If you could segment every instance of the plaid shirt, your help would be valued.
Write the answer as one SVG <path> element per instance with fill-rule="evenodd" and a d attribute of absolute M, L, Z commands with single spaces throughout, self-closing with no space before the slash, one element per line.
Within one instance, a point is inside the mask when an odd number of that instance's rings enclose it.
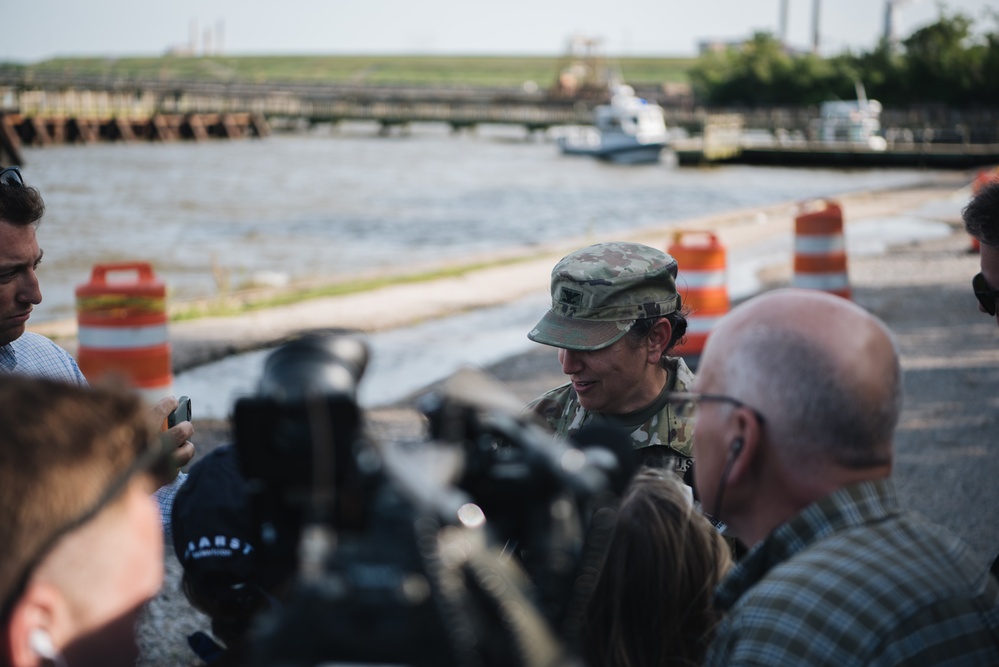
<path fill-rule="evenodd" d="M 30 332 L 26 332 L 10 343 L 0 347 L 0 375 L 9 374 L 53 380 L 83 386 L 88 384 L 73 357 L 67 352 L 46 337 Z M 179 487 L 186 479 L 187 475 L 181 472 L 173 483 L 163 486 L 153 495 L 160 508 L 161 518 L 166 544 L 171 544 L 171 518 L 173 501 Z"/>
<path fill-rule="evenodd" d="M 777 528 L 744 558 L 716 590 L 715 605 L 727 613 L 706 658 L 705 665 L 957 665 L 999 665 L 999 585 L 959 539 L 922 518 L 899 511 L 892 484 L 887 479 L 848 486 L 811 505 Z"/>
<path fill-rule="evenodd" d="M 87 385 L 87 381 L 72 356 L 46 337 L 29 332 L 25 332 L 11 343 L 0 347 L 0 374 L 10 374 L 61 381 L 78 385 Z"/>

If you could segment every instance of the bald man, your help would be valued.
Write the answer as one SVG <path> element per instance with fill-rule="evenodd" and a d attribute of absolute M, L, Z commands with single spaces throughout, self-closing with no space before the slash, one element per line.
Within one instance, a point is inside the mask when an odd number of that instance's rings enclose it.
<path fill-rule="evenodd" d="M 696 485 L 705 511 L 721 521 L 752 550 L 719 586 L 714 602 L 726 614 L 707 658 L 707 665 L 790 665 L 999 664 L 999 585 L 960 540 L 941 528 L 899 509 L 892 484 L 893 434 L 901 407 L 901 373 L 894 339 L 883 323 L 850 301 L 816 291 L 780 290 L 747 301 L 720 321 L 708 339 L 692 394 L 674 400 L 699 406 L 694 435 Z"/>

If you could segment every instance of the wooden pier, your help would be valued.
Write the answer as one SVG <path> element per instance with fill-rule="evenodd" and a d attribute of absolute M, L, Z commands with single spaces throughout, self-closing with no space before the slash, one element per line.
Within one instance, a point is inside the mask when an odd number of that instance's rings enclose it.
<path fill-rule="evenodd" d="M 262 137 L 270 134 L 270 128 L 264 116 L 249 113 L 199 114 L 155 114 L 148 117 L 98 117 L 51 115 L 26 115 L 18 113 L 0 113 L 0 164 L 23 164 L 21 146 L 46 146 L 52 144 L 75 143 L 89 144 L 101 141 L 161 141 L 166 142 L 182 140 L 202 141 L 214 138 L 235 139 L 246 137 Z"/>
<path fill-rule="evenodd" d="M 401 86 L 319 85 L 269 83 L 259 84 L 242 82 L 222 83 L 191 81 L 124 81 L 95 78 L 33 77 L 28 81 L 0 72 L 0 110 L 44 117 L 57 115 L 81 117 L 105 116 L 148 117 L 157 114 L 251 113 L 268 119 L 304 119 L 312 123 L 334 123 L 347 120 L 368 120 L 389 126 L 413 122 L 442 122 L 457 127 L 488 123 L 520 125 L 532 130 L 570 123 L 590 123 L 590 110 L 599 100 L 584 101 L 551 97 L 545 91 L 530 93 L 519 90 L 462 87 L 444 88 L 426 88 Z"/>
<path fill-rule="evenodd" d="M 969 169 L 987 166 L 999 165 L 999 143 L 981 144 L 943 143 L 911 143 L 890 145 L 883 150 L 847 143 L 809 141 L 794 144 L 761 146 L 740 144 L 738 141 L 724 145 L 706 143 L 701 137 L 676 143 L 673 150 L 681 167 L 714 164 L 741 164 L 765 166 L 857 168 L 896 168 Z"/>
<path fill-rule="evenodd" d="M 521 125 L 530 133 L 558 125 L 590 123 L 593 103 L 549 98 L 546 93 L 470 88 L 432 89 L 392 86 L 219 83 L 191 81 L 135 81 L 33 76 L 29 81 L 0 72 L 0 127 L 0 164 L 22 163 L 19 153 L 20 145 L 43 146 L 50 143 L 69 142 L 200 139 L 218 137 L 267 136 L 271 124 L 290 125 L 369 121 L 379 125 L 382 133 L 412 123 L 446 123 L 456 130 L 481 124 Z"/>

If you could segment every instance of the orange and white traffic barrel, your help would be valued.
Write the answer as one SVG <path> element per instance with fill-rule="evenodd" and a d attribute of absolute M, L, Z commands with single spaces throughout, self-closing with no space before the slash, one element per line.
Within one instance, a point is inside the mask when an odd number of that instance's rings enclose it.
<path fill-rule="evenodd" d="M 991 183 L 999 181 L 999 168 L 992 169 L 982 170 L 977 173 L 976 177 L 972 183 L 972 194 L 978 194 L 982 188 Z"/>
<path fill-rule="evenodd" d="M 677 288 L 681 295 L 683 304 L 691 310 L 687 318 L 687 331 L 684 339 L 674 350 L 674 354 L 697 359 L 703 350 L 708 334 L 716 322 L 730 310 L 727 282 L 727 252 L 714 233 L 694 231 L 676 231 L 667 252 L 677 260 L 678 265 Z"/>
<path fill-rule="evenodd" d="M 847 257 L 843 227 L 842 209 L 837 203 L 827 200 L 801 204 L 795 220 L 795 246 L 793 287 L 823 291 L 849 299 L 851 295 L 847 266 Z"/>
<path fill-rule="evenodd" d="M 148 263 L 95 264 L 89 282 L 75 288 L 78 325 L 78 364 L 89 381 L 95 381 L 106 375 L 113 374 L 125 379 L 149 401 L 154 402 L 172 393 L 171 349 L 168 336 L 165 284 L 157 279 Z"/>

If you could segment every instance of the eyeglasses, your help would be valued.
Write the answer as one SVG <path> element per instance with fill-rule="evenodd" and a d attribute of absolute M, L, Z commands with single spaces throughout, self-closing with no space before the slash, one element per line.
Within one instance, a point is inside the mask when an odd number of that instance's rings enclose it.
<path fill-rule="evenodd" d="M 77 517 L 54 531 L 41 545 L 27 562 L 22 573 L 16 580 L 14 585 L 0 608 L 0 620 L 8 619 L 17 601 L 21 598 L 36 568 L 62 538 L 80 528 L 95 517 L 123 492 L 136 475 L 147 471 L 157 479 L 165 479 L 170 469 L 170 455 L 174 448 L 167 439 L 161 437 L 152 439 L 148 448 L 133 461 L 131 465 L 110 482 L 106 489 L 90 507 Z"/>
<path fill-rule="evenodd" d="M 695 416 L 698 403 L 705 401 L 728 403 L 737 407 L 750 410 L 762 425 L 765 421 L 763 415 L 756 409 L 733 397 L 719 394 L 710 394 L 687 392 L 672 392 L 667 395 L 667 402 L 674 406 L 675 412 L 680 418 L 689 419 Z"/>
<path fill-rule="evenodd" d="M 999 290 L 993 289 L 986 281 L 983 273 L 980 272 L 972 278 L 972 284 L 975 295 L 985 311 L 991 316 L 995 316 L 997 311 L 997 298 L 999 298 Z"/>
<path fill-rule="evenodd" d="M 25 187 L 23 179 L 17 166 L 11 166 L 13 167 L 0 168 L 0 185 L 12 187 Z"/>

